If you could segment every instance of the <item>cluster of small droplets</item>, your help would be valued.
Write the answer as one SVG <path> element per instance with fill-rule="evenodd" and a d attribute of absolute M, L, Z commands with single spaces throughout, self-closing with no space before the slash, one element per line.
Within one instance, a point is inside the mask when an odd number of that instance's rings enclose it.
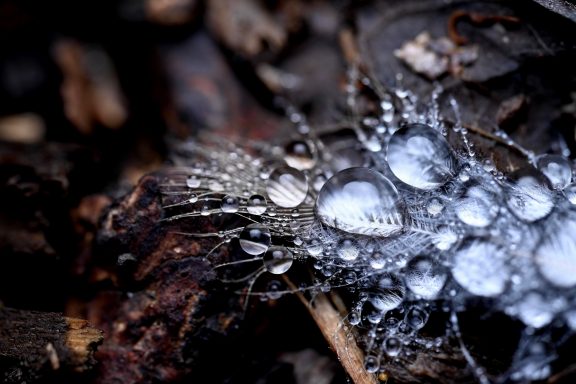
<path fill-rule="evenodd" d="M 170 172 L 163 187 L 169 221 L 201 216 L 235 217 L 235 227 L 214 233 L 188 234 L 220 237 L 220 246 L 236 240 L 246 257 L 236 263 L 255 263 L 255 271 L 244 278 L 251 284 L 263 273 L 287 274 L 295 261 L 311 264 L 318 279 L 303 289 L 318 290 L 344 289 L 356 295 L 346 322 L 359 329 L 366 352 L 366 369 L 373 373 L 382 369 L 382 361 L 407 358 L 420 348 L 438 348 L 442 339 L 428 340 L 419 336 L 432 311 L 449 311 L 454 336 L 460 335 L 456 317 L 469 298 L 490 298 L 494 309 L 524 322 L 528 335 L 537 335 L 523 344 L 533 346 L 517 356 L 507 378 L 520 381 L 540 379 L 550 373 L 549 360 L 537 367 L 533 366 L 546 328 L 559 321 L 576 332 L 576 300 L 571 292 L 576 285 L 576 185 L 573 181 L 573 162 L 564 156 L 549 154 L 537 156 L 514 143 L 503 131 L 496 135 L 527 156 L 527 167 L 507 176 L 498 171 L 492 161 L 478 159 L 466 128 L 462 125 L 457 101 L 448 99 L 455 118 L 450 128 L 460 136 L 464 152 L 455 151 L 446 139 L 447 129 L 438 104 L 442 89 L 436 86 L 426 113 L 418 113 L 418 98 L 407 89 L 385 89 L 352 67 L 346 89 L 348 106 L 353 117 L 348 130 L 341 130 L 326 138 L 309 127 L 304 116 L 291 107 L 287 108 L 289 119 L 298 126 L 298 135 L 282 147 L 259 144 L 251 145 L 252 155 L 235 146 L 186 144 L 179 164 Z M 378 96 L 380 113 L 362 117 L 357 104 L 359 92 L 357 82 Z M 288 291 L 274 280 L 262 296 L 273 300 Z M 481 383 L 489 380 L 461 342 L 463 352 Z M 197 162 L 190 166 L 186 157 L 193 157 Z"/>

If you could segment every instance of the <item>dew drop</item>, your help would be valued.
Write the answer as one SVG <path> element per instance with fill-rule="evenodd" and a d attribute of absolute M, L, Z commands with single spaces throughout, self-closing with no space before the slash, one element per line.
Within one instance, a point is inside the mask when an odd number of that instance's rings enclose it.
<path fill-rule="evenodd" d="M 307 170 L 312 168 L 316 165 L 316 160 L 312 151 L 309 145 L 304 141 L 295 140 L 286 145 L 285 150 L 285 160 L 288 165 L 289 166 L 299 170 Z"/>
<path fill-rule="evenodd" d="M 186 181 L 186 183 L 187 187 L 192 188 L 198 188 L 201 184 L 201 179 L 200 179 L 195 176 L 189 176 Z"/>
<path fill-rule="evenodd" d="M 547 177 L 554 189 L 563 189 L 571 182 L 572 176 L 571 164 L 567 158 L 557 155 L 546 154 L 539 157 L 537 161 L 537 168 Z"/>
<path fill-rule="evenodd" d="M 256 215 L 262 215 L 267 209 L 267 203 L 265 198 L 261 195 L 256 194 L 249 197 L 247 204 L 247 209 L 248 213 Z"/>
<path fill-rule="evenodd" d="M 549 215 L 554 207 L 554 197 L 551 190 L 548 188 L 547 181 L 542 175 L 535 170 L 528 170 L 516 175 L 517 181 L 508 188 L 506 201 L 509 209 L 518 219 L 528 222 L 533 222 L 541 219 Z"/>
<path fill-rule="evenodd" d="M 384 268 L 386 261 L 385 257 L 379 252 L 375 252 L 370 256 L 369 263 L 371 268 L 377 270 Z"/>
<path fill-rule="evenodd" d="M 406 268 L 405 279 L 406 286 L 415 294 L 425 299 L 435 299 L 443 287 L 447 279 L 447 274 L 440 265 L 430 258 L 426 256 L 420 256 L 412 259 L 408 264 Z"/>
<path fill-rule="evenodd" d="M 375 288 L 369 298 L 370 303 L 381 312 L 385 312 L 393 309 L 399 306 L 403 301 L 405 294 L 405 287 L 401 280 L 393 274 L 385 273 L 380 276 Z"/>
<path fill-rule="evenodd" d="M 576 219 L 573 217 L 567 217 L 561 219 L 553 225 L 547 222 L 546 235 L 537 247 L 535 254 L 535 260 L 541 274 L 551 283 L 559 287 L 572 287 L 576 285 Z"/>
<path fill-rule="evenodd" d="M 289 270 L 293 263 L 294 257 L 292 253 L 285 247 L 281 246 L 271 246 L 265 253 L 263 257 L 263 264 L 267 271 L 273 274 L 283 274 Z"/>
<path fill-rule="evenodd" d="M 407 325 L 416 330 L 423 328 L 428 320 L 428 313 L 422 309 L 416 306 L 414 306 L 408 310 L 405 317 L 405 321 Z"/>
<path fill-rule="evenodd" d="M 454 257 L 454 264 L 452 268 L 452 273 L 455 280 L 464 288 L 469 292 L 476 295 L 489 297 L 498 295 L 504 292 L 510 273 L 506 261 L 506 255 L 503 249 L 485 241 L 476 240 L 457 251 Z"/>
<path fill-rule="evenodd" d="M 340 241 L 337 246 L 337 253 L 339 257 L 343 260 L 347 261 L 351 261 L 356 260 L 360 252 L 358 245 L 353 239 L 346 238 Z"/>
<path fill-rule="evenodd" d="M 308 190 L 308 185 L 306 176 L 300 171 L 291 167 L 279 167 L 270 174 L 266 187 L 266 191 L 270 199 L 278 206 L 286 208 L 293 208 L 301 204 L 307 196 Z"/>
<path fill-rule="evenodd" d="M 238 211 L 240 203 L 238 198 L 235 196 L 231 195 L 227 195 L 222 198 L 221 203 L 221 208 L 223 212 L 228 213 L 233 213 Z"/>
<path fill-rule="evenodd" d="M 360 315 L 357 311 L 352 311 L 354 312 L 350 312 L 348 316 L 348 322 L 352 325 L 357 325 L 359 324 L 361 320 L 361 316 Z"/>
<path fill-rule="evenodd" d="M 443 201 L 438 198 L 434 197 L 429 200 L 428 201 L 426 205 L 426 209 L 429 214 L 433 217 L 435 217 L 441 214 L 445 207 Z"/>
<path fill-rule="evenodd" d="M 265 226 L 258 223 L 254 223 L 245 227 L 240 234 L 239 241 L 241 248 L 247 253 L 253 255 L 259 255 L 266 252 L 271 242 L 271 235 L 269 229 Z"/>
<path fill-rule="evenodd" d="M 571 204 L 576 205 L 576 183 L 573 183 L 569 185 L 564 189 L 564 193 L 566 197 Z"/>
<path fill-rule="evenodd" d="M 498 213 L 498 207 L 496 203 L 494 195 L 481 187 L 475 185 L 468 189 L 464 197 L 458 200 L 455 204 L 455 211 L 458 218 L 465 224 L 476 227 L 486 227 L 492 223 Z"/>
<path fill-rule="evenodd" d="M 402 344 L 401 340 L 396 337 L 390 337 L 386 338 L 383 344 L 383 349 L 386 354 L 391 357 L 395 357 L 399 355 L 402 349 Z"/>
<path fill-rule="evenodd" d="M 324 248 L 321 242 L 317 239 L 313 239 L 307 244 L 306 245 L 306 250 L 311 256 L 315 257 L 321 255 L 324 250 Z"/>
<path fill-rule="evenodd" d="M 518 317 L 525 325 L 537 328 L 541 328 L 549 324 L 555 316 L 555 311 L 553 303 L 549 300 L 545 299 L 540 293 L 534 292 L 528 292 L 516 306 L 516 309 Z"/>
<path fill-rule="evenodd" d="M 370 373 L 374 373 L 378 371 L 379 369 L 379 361 L 377 357 L 373 356 L 367 356 L 365 359 L 365 363 L 364 363 L 366 371 Z"/>
<path fill-rule="evenodd" d="M 422 124 L 410 124 L 394 133 L 388 145 L 387 154 L 387 160 L 391 170 L 396 177 L 405 183 L 416 188 L 428 190 L 440 187 L 456 175 L 457 164 L 451 149 L 443 136 L 429 126 Z"/>
<path fill-rule="evenodd" d="M 389 180 L 379 173 L 367 168 L 358 167 L 344 170 L 336 174 L 325 183 L 318 196 L 316 203 L 316 214 L 324 224 L 349 233 L 386 237 L 399 233 L 403 227 L 403 216 L 401 212 L 401 202 L 397 190 Z"/>

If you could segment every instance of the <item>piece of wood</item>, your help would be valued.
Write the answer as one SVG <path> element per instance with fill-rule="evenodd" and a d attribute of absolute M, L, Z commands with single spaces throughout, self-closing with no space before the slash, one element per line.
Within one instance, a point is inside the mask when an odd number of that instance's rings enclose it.
<path fill-rule="evenodd" d="M 52 371 L 65 370 L 80 372 L 90 369 L 94 364 L 93 354 L 96 348 L 103 340 L 103 335 L 101 331 L 90 326 L 86 320 L 65 317 L 61 314 L 31 311 L 0 307 L 0 376 L 4 382 L 22 382 L 39 378 Z"/>

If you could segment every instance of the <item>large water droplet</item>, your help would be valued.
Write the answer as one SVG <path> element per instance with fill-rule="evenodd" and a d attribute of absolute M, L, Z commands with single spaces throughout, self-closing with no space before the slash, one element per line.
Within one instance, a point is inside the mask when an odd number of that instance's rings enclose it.
<path fill-rule="evenodd" d="M 480 240 L 476 240 L 458 250 L 454 257 L 454 264 L 452 268 L 453 277 L 459 284 L 469 292 L 476 295 L 489 297 L 498 295 L 504 292 L 510 273 L 506 261 L 506 255 L 504 250 L 493 244 Z"/>
<path fill-rule="evenodd" d="M 344 170 L 336 174 L 325 183 L 318 196 L 316 203 L 316 214 L 325 225 L 351 233 L 366 235 L 387 237 L 399 233 L 403 227 L 403 216 L 401 212 L 401 202 L 397 190 L 391 182 L 378 172 L 365 168 L 358 167 Z"/>
<path fill-rule="evenodd" d="M 388 338 L 384 340 L 383 347 L 384 352 L 390 357 L 394 357 L 399 355 L 402 349 L 402 344 L 401 340 L 395 337 L 388 337 Z"/>
<path fill-rule="evenodd" d="M 263 262 L 264 266 L 268 272 L 275 274 L 282 274 L 288 271 L 292 265 L 294 259 L 293 255 L 286 247 L 280 246 L 271 246 L 266 252 L 263 257 Z"/>
<path fill-rule="evenodd" d="M 457 163 L 451 149 L 443 136 L 429 126 L 422 124 L 410 124 L 394 133 L 388 145 L 387 154 L 387 160 L 391 170 L 398 179 L 416 188 L 428 190 L 440 187 L 456 175 Z"/>
<path fill-rule="evenodd" d="M 364 363 L 366 371 L 370 373 L 374 373 L 378 371 L 379 369 L 380 364 L 378 358 L 375 356 L 367 356 L 365 359 L 365 363 Z"/>
<path fill-rule="evenodd" d="M 308 185 L 306 176 L 300 171 L 294 168 L 288 167 L 279 167 L 270 174 L 266 187 L 266 191 L 270 199 L 278 206 L 286 208 L 293 208 L 301 204 L 305 199 L 308 192 Z"/>
<path fill-rule="evenodd" d="M 285 161 L 289 166 L 299 170 L 307 170 L 313 168 L 316 163 L 314 155 L 309 145 L 304 141 L 295 140 L 289 143 L 285 148 Z"/>
<path fill-rule="evenodd" d="M 407 325 L 416 330 L 423 328 L 428 320 L 429 313 L 419 307 L 415 306 L 408 310 L 405 317 L 405 321 Z"/>
<path fill-rule="evenodd" d="M 223 212 L 228 213 L 233 213 L 238 211 L 239 209 L 240 201 L 239 203 L 239 198 L 233 195 L 227 195 L 222 198 L 221 203 L 221 208 Z"/>
<path fill-rule="evenodd" d="M 510 185 L 507 191 L 507 205 L 512 213 L 521 220 L 528 222 L 533 222 L 541 219 L 549 215 L 554 207 L 554 196 L 548 185 L 547 181 L 542 174 L 535 170 L 527 169 L 529 170 L 523 170 L 512 176 L 516 178 L 516 182 Z"/>
<path fill-rule="evenodd" d="M 431 258 L 424 256 L 421 256 L 413 258 L 407 265 L 405 277 L 406 286 L 414 293 L 425 299 L 432 299 L 436 297 L 443 287 L 447 279 L 447 274 L 442 267 Z"/>
<path fill-rule="evenodd" d="M 267 209 L 267 204 L 266 200 L 263 196 L 256 194 L 249 197 L 247 204 L 247 209 L 248 213 L 256 215 L 262 215 Z"/>
<path fill-rule="evenodd" d="M 247 253 L 253 255 L 259 255 L 266 252 L 271 242 L 271 235 L 269 229 L 265 226 L 258 223 L 254 223 L 245 227 L 240 234 L 239 241 L 241 248 Z"/>
<path fill-rule="evenodd" d="M 535 254 L 535 259 L 541 273 L 550 283 L 560 287 L 572 287 L 576 285 L 576 219 L 573 217 L 566 217 L 559 220 L 553 224 L 548 222 L 545 229 L 544 236 L 537 248 Z"/>
<path fill-rule="evenodd" d="M 498 213 L 498 207 L 494 194 L 475 184 L 468 189 L 464 197 L 460 198 L 455 204 L 455 211 L 458 218 L 465 224 L 476 227 L 485 227 L 491 224 Z"/>
<path fill-rule="evenodd" d="M 571 164 L 568 159 L 562 156 L 546 154 L 539 157 L 537 161 L 537 167 L 549 180 L 554 189 L 563 189 L 571 182 L 572 176 Z"/>

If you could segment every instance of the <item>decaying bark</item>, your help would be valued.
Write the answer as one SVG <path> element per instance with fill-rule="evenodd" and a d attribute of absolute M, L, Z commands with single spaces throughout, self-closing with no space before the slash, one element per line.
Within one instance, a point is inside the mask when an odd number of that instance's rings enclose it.
<path fill-rule="evenodd" d="M 91 368 L 95 363 L 93 356 L 96 347 L 104 339 L 101 331 L 90 326 L 87 321 L 80 319 L 65 317 L 57 313 L 48 313 L 13 309 L 0 307 L 0 375 L 5 383 L 20 383 L 35 379 L 41 376 L 50 376 L 50 371 L 69 370 L 81 372 Z"/>

